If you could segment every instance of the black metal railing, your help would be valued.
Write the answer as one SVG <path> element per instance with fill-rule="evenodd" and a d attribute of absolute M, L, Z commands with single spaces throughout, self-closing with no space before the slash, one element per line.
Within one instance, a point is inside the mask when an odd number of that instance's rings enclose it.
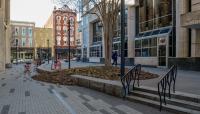
<path fill-rule="evenodd" d="M 135 84 L 137 80 L 137 84 L 139 88 L 139 81 L 140 77 L 139 79 L 141 71 L 141 66 L 142 65 L 138 64 L 136 65 L 132 68 L 122 77 L 121 78 L 121 82 L 123 87 L 122 88 L 122 92 L 124 99 L 126 96 L 126 95 L 130 93 L 130 87 L 132 80 L 133 82 L 133 88 L 132 88 L 134 91 Z"/>
<path fill-rule="evenodd" d="M 177 73 L 177 66 L 175 65 L 173 65 L 169 70 L 164 77 L 162 77 L 160 81 L 158 83 L 158 93 L 160 100 L 160 110 L 161 112 L 163 102 L 164 102 L 166 106 L 166 97 L 167 95 L 170 99 L 171 97 L 171 86 L 173 86 L 173 91 L 175 94 L 175 88 Z M 168 89 L 168 94 L 167 91 L 167 87 Z"/>

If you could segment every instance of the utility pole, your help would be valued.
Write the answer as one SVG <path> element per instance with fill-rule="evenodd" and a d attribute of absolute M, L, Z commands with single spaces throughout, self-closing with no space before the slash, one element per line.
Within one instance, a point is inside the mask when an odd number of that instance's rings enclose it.
<path fill-rule="evenodd" d="M 50 54 L 49 47 L 49 39 L 47 40 L 48 46 L 48 65 L 49 63 L 49 52 Z"/>
<path fill-rule="evenodd" d="M 121 77 L 124 76 L 125 72 L 125 64 L 124 53 L 124 49 L 125 45 L 124 47 L 125 37 L 125 5 L 124 0 L 121 0 L 121 66 L 120 70 L 121 74 Z"/>
<path fill-rule="evenodd" d="M 68 60 L 69 58 L 68 63 L 68 69 L 70 69 L 70 19 L 69 17 L 68 26 Z"/>

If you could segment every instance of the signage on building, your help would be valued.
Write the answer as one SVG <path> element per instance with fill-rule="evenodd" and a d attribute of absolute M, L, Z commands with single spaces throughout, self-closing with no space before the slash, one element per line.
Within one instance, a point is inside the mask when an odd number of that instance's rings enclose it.
<path fill-rule="evenodd" d="M 165 37 L 161 37 L 160 39 L 159 37 L 159 43 L 158 41 L 159 45 L 166 45 L 166 38 Z"/>

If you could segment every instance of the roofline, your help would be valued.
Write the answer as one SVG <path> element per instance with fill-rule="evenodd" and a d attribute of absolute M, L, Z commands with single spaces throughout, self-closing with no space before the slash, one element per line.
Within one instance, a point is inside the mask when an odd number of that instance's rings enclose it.
<path fill-rule="evenodd" d="M 22 24 L 20 23 L 27 24 L 34 24 L 35 26 L 35 22 L 27 21 L 20 21 L 12 20 L 10 21 L 11 25 L 13 23 L 19 23 Z"/>

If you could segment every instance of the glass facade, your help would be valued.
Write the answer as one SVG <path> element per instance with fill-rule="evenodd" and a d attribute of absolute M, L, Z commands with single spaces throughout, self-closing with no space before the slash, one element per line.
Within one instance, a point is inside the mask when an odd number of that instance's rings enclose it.
<path fill-rule="evenodd" d="M 102 27 L 99 25 L 101 24 L 98 20 L 98 22 L 93 23 L 93 43 L 98 42 L 102 42 Z"/>
<path fill-rule="evenodd" d="M 169 26 L 173 25 L 172 24 L 172 0 L 140 0 L 139 3 L 139 32 L 143 32 L 159 28 Z"/>
<path fill-rule="evenodd" d="M 138 57 L 156 57 L 157 55 L 157 39 L 156 37 L 154 38 L 150 38 L 146 39 L 138 40 L 135 41 L 135 56 Z"/>
<path fill-rule="evenodd" d="M 161 34 L 164 35 L 170 36 L 171 35 L 172 27 L 172 0 L 140 0 L 139 3 L 139 7 L 137 11 L 138 17 L 138 29 L 135 42 L 135 56 L 138 57 L 156 57 L 159 55 L 158 50 L 158 44 L 157 40 Z"/>
<path fill-rule="evenodd" d="M 101 46 L 96 46 L 90 47 L 90 57 L 102 57 L 102 46 L 100 45 Z"/>
<path fill-rule="evenodd" d="M 115 52 L 117 52 L 118 56 L 121 56 L 121 42 L 114 42 L 112 46 L 112 50 L 113 54 Z M 128 48 L 127 39 L 125 42 L 124 52 L 124 56 L 127 57 L 128 57 Z"/>

